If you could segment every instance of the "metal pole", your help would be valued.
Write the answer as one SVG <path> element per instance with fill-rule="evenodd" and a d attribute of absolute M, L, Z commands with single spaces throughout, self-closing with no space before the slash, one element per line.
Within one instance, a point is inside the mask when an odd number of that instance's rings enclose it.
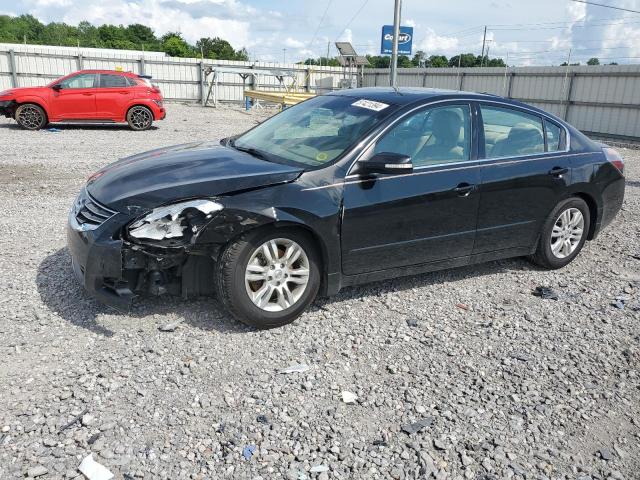
<path fill-rule="evenodd" d="M 392 44 L 392 53 L 390 69 L 390 84 L 392 87 L 396 87 L 397 81 L 397 70 L 398 48 L 398 42 L 400 30 L 401 6 L 401 0 L 395 0 L 394 15 L 393 41 Z"/>
<path fill-rule="evenodd" d="M 485 26 L 484 29 L 483 41 L 481 59 L 482 59 L 484 58 L 485 47 L 486 43 L 486 38 L 487 26 Z M 482 64 L 482 60 L 481 61 L 481 65 Z"/>
<path fill-rule="evenodd" d="M 18 85 L 17 74 L 15 58 L 15 52 L 12 48 L 9 51 L 9 67 L 12 79 L 12 87 L 16 88 Z"/>

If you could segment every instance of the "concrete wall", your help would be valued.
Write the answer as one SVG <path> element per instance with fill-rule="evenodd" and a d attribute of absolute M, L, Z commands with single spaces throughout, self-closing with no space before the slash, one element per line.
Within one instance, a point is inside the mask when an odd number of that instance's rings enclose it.
<path fill-rule="evenodd" d="M 295 70 L 295 78 L 285 77 L 284 83 L 289 86 L 294 83 L 300 89 L 314 92 L 317 79 L 332 77 L 333 88 L 338 88 L 339 82 L 344 74 L 342 68 L 308 66 L 292 64 L 277 64 L 262 62 L 242 62 L 218 60 L 203 60 L 192 58 L 160 57 L 155 53 L 147 55 L 139 52 L 119 51 L 88 51 L 81 49 L 75 53 L 66 48 L 59 51 L 54 50 L 50 47 L 26 46 L 13 46 L 6 44 L 0 44 L 0 90 L 15 87 L 42 85 L 46 84 L 57 78 L 81 69 L 114 69 L 119 68 L 141 74 L 152 75 L 153 83 L 159 86 L 167 100 L 199 102 L 203 91 L 207 92 L 209 88 L 201 83 L 201 71 L 209 67 L 221 66 L 236 67 L 252 67 L 256 69 L 279 71 L 283 69 Z M 218 97 L 220 101 L 242 101 L 245 84 L 241 76 L 235 73 L 221 73 L 218 78 Z M 285 88 L 275 76 L 259 75 L 253 89 L 284 90 Z M 247 87 L 250 79 L 246 79 Z"/>
<path fill-rule="evenodd" d="M 399 69 L 398 82 L 400 86 L 429 87 L 491 93 L 521 100 L 560 116 L 585 132 L 640 139 L 640 65 L 612 66 L 489 68 Z M 46 47 L 0 44 L 0 90 L 17 86 L 43 85 L 54 79 L 80 69 L 111 69 L 120 68 L 152 76 L 167 100 L 198 102 L 207 95 L 208 87 L 202 80 L 201 72 L 208 67 L 223 66 L 278 70 L 285 68 L 295 70 L 295 84 L 301 89 L 314 92 L 318 80 L 333 77 L 328 83 L 338 89 L 340 80 L 346 76 L 342 68 L 328 67 L 309 67 L 293 64 L 283 64 L 201 60 L 190 58 L 160 57 L 157 52 L 141 52 L 83 49 L 74 52 L 67 48 Z M 242 102 L 244 86 L 249 87 L 251 76 L 245 82 L 237 73 L 224 73 L 219 76 L 218 97 L 219 101 Z M 363 86 L 388 86 L 388 69 L 365 69 L 359 83 Z M 260 75 L 252 88 L 282 91 L 285 87 L 274 76 Z M 286 78 L 285 83 L 290 86 L 294 79 Z"/>
<path fill-rule="evenodd" d="M 428 87 L 490 93 L 520 100 L 559 116 L 583 131 L 613 136 L 640 138 L 640 65 L 622 65 L 616 66 L 536 67 L 503 68 L 433 69 L 399 69 L 398 82 L 399 86 Z M 362 86 L 377 86 L 388 85 L 388 69 L 366 69 Z"/>

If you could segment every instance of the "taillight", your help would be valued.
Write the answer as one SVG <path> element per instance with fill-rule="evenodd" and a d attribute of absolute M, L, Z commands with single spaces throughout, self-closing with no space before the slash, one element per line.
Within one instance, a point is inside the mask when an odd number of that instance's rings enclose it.
<path fill-rule="evenodd" d="M 624 173 L 624 161 L 622 157 L 618 151 L 610 147 L 603 147 L 603 151 L 607 160 L 617 168 L 621 172 L 619 173 Z"/>

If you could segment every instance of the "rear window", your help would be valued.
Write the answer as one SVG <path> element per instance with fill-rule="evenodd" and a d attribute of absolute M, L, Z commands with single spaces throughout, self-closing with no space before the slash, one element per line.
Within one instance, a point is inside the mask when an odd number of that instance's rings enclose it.
<path fill-rule="evenodd" d="M 545 123 L 546 138 L 547 142 L 548 151 L 552 152 L 561 150 L 562 140 L 562 130 L 559 126 L 552 122 L 547 120 Z"/>
<path fill-rule="evenodd" d="M 100 74 L 100 88 L 120 88 L 129 86 L 127 81 L 125 77 L 121 75 L 109 74 Z"/>
<path fill-rule="evenodd" d="M 484 127 L 485 141 L 485 150 L 486 158 L 495 158 L 528 155 L 544 152 L 545 148 L 544 143 L 542 117 L 507 108 L 481 105 L 481 110 Z"/>

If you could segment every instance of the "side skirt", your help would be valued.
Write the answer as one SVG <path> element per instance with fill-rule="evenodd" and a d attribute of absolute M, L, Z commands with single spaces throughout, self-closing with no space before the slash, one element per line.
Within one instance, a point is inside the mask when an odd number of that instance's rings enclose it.
<path fill-rule="evenodd" d="M 400 277 L 415 275 L 436 271 L 472 265 L 497 260 L 532 255 L 536 250 L 528 247 L 520 247 L 503 250 L 472 255 L 422 264 L 364 273 L 356 275 L 351 275 L 329 274 L 327 281 L 327 289 L 326 294 L 330 296 L 339 292 L 342 287 L 353 286 Z"/>

